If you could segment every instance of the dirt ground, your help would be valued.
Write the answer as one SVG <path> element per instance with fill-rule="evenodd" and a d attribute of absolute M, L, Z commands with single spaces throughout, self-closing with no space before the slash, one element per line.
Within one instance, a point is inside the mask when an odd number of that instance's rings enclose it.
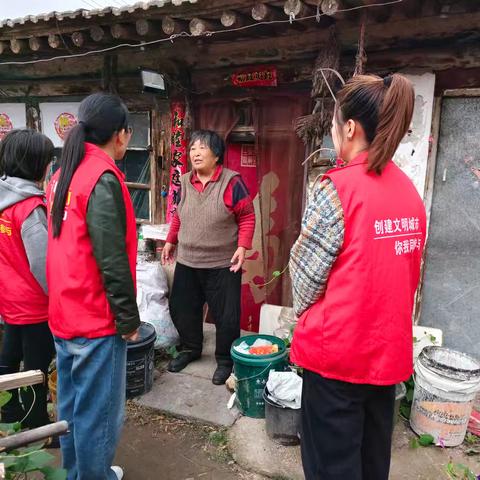
<path fill-rule="evenodd" d="M 127 408 L 127 419 L 117 454 L 116 463 L 124 468 L 125 474 L 125 480 L 192 480 L 196 479 L 209 480 L 261 480 L 263 477 L 242 470 L 234 463 L 229 454 L 226 445 L 226 434 L 224 430 L 208 426 L 203 426 L 162 415 L 157 412 L 138 407 L 130 402 Z"/>

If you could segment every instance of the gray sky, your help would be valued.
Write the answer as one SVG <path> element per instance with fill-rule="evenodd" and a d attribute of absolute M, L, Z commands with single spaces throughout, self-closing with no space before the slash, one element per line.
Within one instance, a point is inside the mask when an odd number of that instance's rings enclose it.
<path fill-rule="evenodd" d="M 66 11 L 80 9 L 92 9 L 103 8 L 111 6 L 116 7 L 134 4 L 139 0 L 15 0 L 11 1 L 7 0 L 0 0 L 1 4 L 0 11 L 0 19 L 12 19 L 22 17 L 29 15 L 35 15 L 43 13 L 48 13 L 52 11 Z"/>

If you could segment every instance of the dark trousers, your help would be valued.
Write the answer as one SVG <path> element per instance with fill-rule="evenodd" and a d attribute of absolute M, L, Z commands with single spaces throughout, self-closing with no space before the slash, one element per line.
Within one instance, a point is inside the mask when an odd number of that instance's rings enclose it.
<path fill-rule="evenodd" d="M 303 466 L 306 480 L 388 480 L 389 475 L 395 394 L 395 386 L 358 385 L 325 378 L 305 369 L 303 377 L 302 408 L 302 424 L 301 445 Z"/>
<path fill-rule="evenodd" d="M 209 269 L 193 268 L 177 263 L 175 270 L 172 290 L 170 298 L 170 310 L 173 321 L 180 335 L 181 349 L 200 355 L 202 351 L 203 341 L 203 307 L 206 302 L 215 321 L 216 329 L 216 349 L 215 354 L 218 365 L 227 366 L 233 366 L 230 354 L 231 343 L 240 336 L 240 310 L 241 272 L 231 273 L 229 268 Z"/>
<path fill-rule="evenodd" d="M 50 423 L 47 411 L 47 379 L 48 369 L 55 353 L 53 338 L 47 322 L 38 324 L 26 325 L 15 325 L 5 324 L 2 350 L 0 356 L 0 374 L 18 373 L 22 359 L 23 361 L 23 370 L 41 370 L 45 376 L 45 383 L 33 386 L 34 394 L 31 387 L 9 391 L 13 398 L 1 409 L 2 423 L 12 423 L 24 420 L 22 424 L 23 427 L 34 428 Z M 24 418 L 31 408 L 29 415 Z"/>

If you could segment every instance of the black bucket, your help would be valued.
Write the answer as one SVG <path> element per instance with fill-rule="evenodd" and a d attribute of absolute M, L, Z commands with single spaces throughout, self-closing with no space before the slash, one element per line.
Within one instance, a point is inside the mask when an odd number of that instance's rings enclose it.
<path fill-rule="evenodd" d="M 265 411 L 266 431 L 269 438 L 284 446 L 292 446 L 300 443 L 299 436 L 301 421 L 301 409 L 292 409 L 278 404 L 268 397 L 268 390 L 266 386 L 263 395 L 265 403 Z"/>
<path fill-rule="evenodd" d="M 126 390 L 127 398 L 135 397 L 146 393 L 150 391 L 153 385 L 154 361 L 154 345 L 156 338 L 156 333 L 154 327 L 150 324 L 142 322 L 139 329 L 139 339 L 136 341 L 127 341 L 127 367 Z"/>

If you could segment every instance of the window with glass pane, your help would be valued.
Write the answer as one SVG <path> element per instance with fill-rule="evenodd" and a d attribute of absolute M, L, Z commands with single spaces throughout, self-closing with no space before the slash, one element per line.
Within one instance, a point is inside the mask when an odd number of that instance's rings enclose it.
<path fill-rule="evenodd" d="M 151 212 L 151 183 L 150 144 L 150 116 L 149 112 L 135 112 L 130 114 L 130 126 L 133 130 L 131 140 L 125 156 L 121 161 L 116 163 L 120 170 L 125 174 L 126 180 L 135 210 L 136 218 L 142 220 L 150 221 L 152 217 Z M 49 177 L 59 168 L 62 148 L 55 148 L 54 153 L 54 159 Z"/>
<path fill-rule="evenodd" d="M 150 137 L 150 116 L 149 112 L 134 112 L 130 114 L 130 126 L 133 130 L 128 149 L 124 158 L 118 165 L 126 177 L 126 182 L 130 192 L 137 219 L 149 221 L 152 219 L 151 210 L 151 190 Z"/>

